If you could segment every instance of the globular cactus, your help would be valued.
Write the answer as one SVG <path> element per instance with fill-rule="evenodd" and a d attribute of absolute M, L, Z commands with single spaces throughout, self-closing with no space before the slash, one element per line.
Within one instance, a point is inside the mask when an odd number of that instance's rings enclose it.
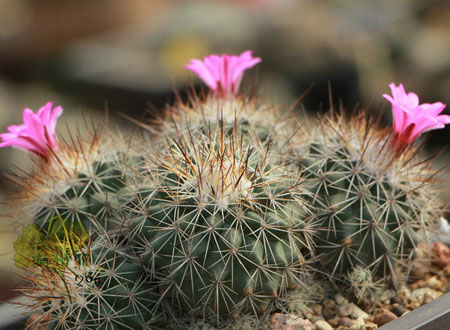
<path fill-rule="evenodd" d="M 106 131 L 101 139 L 97 135 L 90 137 L 90 141 L 79 141 L 77 145 L 70 147 L 66 146 L 59 151 L 57 157 L 39 167 L 32 175 L 23 179 L 24 188 L 21 198 L 27 200 L 26 211 L 28 215 L 24 224 L 34 223 L 44 234 L 48 234 L 48 223 L 56 219 L 63 219 L 69 223 L 76 224 L 83 227 L 92 234 L 98 231 L 120 230 L 123 225 L 120 214 L 124 202 L 121 197 L 127 192 L 128 180 L 139 168 L 140 156 L 132 152 L 126 144 L 118 142 Z"/>
<path fill-rule="evenodd" d="M 320 239 L 317 243 L 319 253 L 323 254 L 322 261 L 329 268 L 330 276 L 344 277 L 357 267 L 366 268 L 378 277 L 389 277 L 396 283 L 399 270 L 411 261 L 418 243 L 427 233 L 426 229 L 436 222 L 441 211 L 437 197 L 437 191 L 432 188 L 434 172 L 430 169 L 430 162 L 425 162 L 417 156 L 418 149 L 412 148 L 398 153 L 398 149 L 391 143 L 389 132 L 361 116 L 348 121 L 341 116 L 329 116 L 322 119 L 316 129 L 312 131 L 306 139 L 301 135 L 299 144 L 294 149 L 294 160 L 302 170 L 312 196 L 311 202 L 314 206 L 320 222 Z"/>
<path fill-rule="evenodd" d="M 387 287 L 388 283 L 384 282 L 380 279 L 376 281 L 373 276 L 372 272 L 369 268 L 360 266 L 356 266 L 348 273 L 347 280 L 354 295 L 358 301 L 370 301 L 376 299 L 376 293 L 381 292 L 383 288 Z"/>
<path fill-rule="evenodd" d="M 13 244 L 15 251 L 16 249 L 15 259 L 17 267 L 26 268 L 36 265 L 40 266 L 43 265 L 59 270 L 61 269 L 61 265 L 68 261 L 63 259 L 82 249 L 90 237 L 88 232 L 84 228 L 81 222 L 73 222 L 61 217 L 53 217 L 47 221 L 45 227 L 38 227 L 34 222 L 25 227 L 22 233 Z"/>
<path fill-rule="evenodd" d="M 450 121 L 450 116 L 436 115 L 444 109 L 440 104 L 420 105 L 402 90 L 393 89 L 394 99 L 389 99 L 402 117 L 395 117 L 393 135 L 362 117 L 347 120 L 342 116 L 325 116 L 312 131 L 300 120 L 269 106 L 259 106 L 256 99 L 236 97 L 243 71 L 260 61 L 247 51 L 239 56 L 210 56 L 203 61 L 193 60 L 188 68 L 200 75 L 214 93 L 203 99 L 194 97 L 189 104 L 180 103 L 172 108 L 141 136 L 113 133 L 93 136 L 89 143 L 78 140 L 59 146 L 55 133 L 56 119 L 63 111 L 48 104 L 35 115 L 30 109 L 24 112 L 24 125 L 10 127 L 0 146 L 14 145 L 42 157 L 39 166 L 32 175 L 21 180 L 25 188 L 20 209 L 25 230 L 15 243 L 17 265 L 27 269 L 25 277 L 31 284 L 21 290 L 30 298 L 29 307 L 39 315 L 30 326 L 54 329 L 143 329 L 169 326 L 175 328 L 195 327 L 201 322 L 213 327 L 230 326 L 245 328 L 260 326 L 272 310 L 301 313 L 309 299 L 325 293 L 323 273 L 339 287 L 344 279 L 360 297 L 377 286 L 378 282 L 390 277 L 396 283 L 398 273 L 413 259 L 415 248 L 439 215 L 439 204 L 431 185 L 434 173 L 412 145 L 420 130 L 439 128 Z M 418 110 L 433 109 L 433 114 L 423 119 Z M 47 262 L 38 261 L 37 254 L 46 258 Z"/>
<path fill-rule="evenodd" d="M 28 307 L 40 313 L 29 326 L 34 328 L 61 329 L 133 329 L 156 326 L 161 320 L 154 307 L 158 301 L 159 296 L 148 275 L 135 257 L 133 258 L 126 241 L 120 236 L 110 237 L 106 234 L 85 245 L 83 249 L 64 256 L 66 263 L 56 262 L 49 266 L 45 265 L 29 268 L 26 277 L 30 284 L 21 290 L 29 297 Z M 51 261 L 56 260 L 52 256 L 59 256 L 62 250 L 47 248 L 47 255 Z"/>
<path fill-rule="evenodd" d="M 301 286 L 305 272 L 304 263 L 312 248 L 313 221 L 304 197 L 305 192 L 298 185 L 297 173 L 294 167 L 285 166 L 273 151 L 269 143 L 261 142 L 252 131 L 244 133 L 242 127 L 236 124 L 229 126 L 221 122 L 170 137 L 156 147 L 160 152 L 150 151 L 144 162 L 147 174 L 141 176 L 141 190 L 128 208 L 133 215 L 133 236 L 140 247 L 143 260 L 155 274 L 162 296 L 184 314 L 213 318 L 246 312 L 264 313 L 272 302 L 285 295 L 287 290 Z"/>

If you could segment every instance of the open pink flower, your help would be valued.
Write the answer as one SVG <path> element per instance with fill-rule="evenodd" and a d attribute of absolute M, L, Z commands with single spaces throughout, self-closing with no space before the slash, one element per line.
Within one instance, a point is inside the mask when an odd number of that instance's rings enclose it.
<path fill-rule="evenodd" d="M 48 158 L 50 149 L 57 150 L 58 146 L 55 131 L 57 119 L 61 115 L 63 111 L 62 107 L 58 106 L 52 110 L 53 102 L 49 102 L 40 108 L 36 115 L 31 109 L 25 108 L 23 112 L 23 120 L 24 124 L 20 125 L 12 125 L 8 127 L 8 132 L 6 133 L 0 134 L 2 141 L 0 144 L 0 148 L 9 146 L 19 148 L 38 155 L 46 159 Z"/>
<path fill-rule="evenodd" d="M 203 61 L 196 59 L 191 59 L 189 64 L 184 67 L 195 73 L 199 77 L 217 94 L 224 96 L 230 93 L 237 94 L 244 71 L 252 67 L 262 60 L 258 57 L 252 57 L 252 51 L 248 50 L 239 55 L 230 55 L 224 54 L 220 56 L 215 54 L 205 57 Z"/>
<path fill-rule="evenodd" d="M 397 87 L 393 82 L 389 86 L 392 92 L 392 96 L 385 94 L 382 96 L 392 103 L 393 121 L 393 134 L 394 143 L 398 145 L 405 144 L 409 145 L 413 143 L 421 133 L 431 130 L 440 129 L 450 122 L 450 115 L 439 115 L 445 109 L 446 105 L 440 102 L 419 104 L 419 98 L 414 92 L 406 93 L 402 83 Z"/>

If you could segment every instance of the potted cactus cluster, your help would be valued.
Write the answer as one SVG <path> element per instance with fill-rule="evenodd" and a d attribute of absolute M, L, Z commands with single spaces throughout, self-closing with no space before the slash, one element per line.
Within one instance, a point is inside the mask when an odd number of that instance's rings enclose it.
<path fill-rule="evenodd" d="M 302 315 L 307 308 L 307 302 L 340 291 L 355 301 L 371 300 L 388 287 L 398 290 L 407 281 L 411 264 L 418 254 L 419 247 L 425 246 L 443 210 L 435 185 L 436 173 L 429 160 L 424 160 L 416 141 L 422 132 L 443 127 L 450 122 L 450 116 L 441 114 L 445 107 L 442 103 L 420 104 L 416 93 L 406 93 L 403 85 L 390 84 L 392 95 L 383 95 L 392 105 L 393 127 L 384 127 L 362 113 L 348 118 L 343 114 L 329 113 L 315 120 L 306 121 L 291 110 L 284 110 L 238 93 L 243 72 L 261 61 L 248 50 L 239 55 L 212 55 L 200 60 L 191 60 L 186 67 L 202 79 L 211 91 L 173 105 L 137 135 L 107 127 L 96 127 L 89 136 L 74 136 L 69 142 L 57 138 L 56 122 L 64 109 L 49 102 L 36 113 L 29 109 L 23 111 L 23 125 L 11 126 L 1 137 L 0 147 L 17 147 L 32 153 L 37 159 L 33 172 L 19 178 L 24 187 L 19 197 L 16 217 L 23 229 L 15 244 L 15 261 L 26 284 L 21 288 L 30 309 L 29 327 L 51 329 L 179 329 L 230 328 L 245 329 L 271 327 L 269 320 L 274 313 Z"/>

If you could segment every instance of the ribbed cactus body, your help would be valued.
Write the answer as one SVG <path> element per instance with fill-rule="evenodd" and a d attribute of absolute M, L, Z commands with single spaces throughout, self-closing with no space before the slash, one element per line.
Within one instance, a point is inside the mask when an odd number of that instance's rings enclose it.
<path fill-rule="evenodd" d="M 52 267 L 33 268 L 32 286 L 26 290 L 27 294 L 38 302 L 42 313 L 34 325 L 44 324 L 49 329 L 135 329 L 158 322 L 158 318 L 153 309 L 158 299 L 158 294 L 151 285 L 147 275 L 137 260 L 130 256 L 130 249 L 119 239 L 98 238 L 81 250 L 66 257 L 64 267 L 58 272 Z M 61 253 L 56 249 L 54 253 Z"/>
<path fill-rule="evenodd" d="M 396 151 L 391 148 L 385 135 L 381 140 L 377 129 L 361 119 L 350 125 L 342 119 L 333 125 L 330 119 L 324 119 L 329 129 L 325 132 L 321 129 L 313 133 L 306 152 L 301 155 L 299 162 L 309 186 L 312 197 L 311 201 L 314 205 L 321 224 L 319 247 L 318 251 L 323 254 L 323 260 L 332 274 L 346 274 L 357 266 L 367 267 L 376 275 L 396 278 L 397 266 L 407 264 L 412 258 L 420 236 L 428 224 L 437 220 L 439 213 L 435 197 L 431 194 L 426 182 L 429 178 L 429 172 L 410 155 L 406 155 L 402 158 L 394 157 Z"/>
<path fill-rule="evenodd" d="M 149 175 L 147 179 L 147 188 L 142 189 L 129 209 L 136 214 L 132 222 L 137 241 L 141 244 L 143 260 L 155 273 L 162 297 L 179 310 L 191 315 L 222 316 L 238 312 L 265 312 L 272 301 L 285 294 L 287 289 L 298 287 L 304 274 L 303 256 L 309 254 L 311 234 L 307 229 L 311 220 L 303 194 L 296 184 L 295 174 L 290 168 L 278 163 L 279 159 L 273 154 L 269 144 L 262 142 L 251 133 L 242 132 L 250 128 L 237 125 L 213 124 L 172 137 L 157 157 L 148 160 Z"/>
<path fill-rule="evenodd" d="M 101 159 L 93 159 L 89 162 L 71 178 L 67 180 L 63 187 L 49 193 L 45 197 L 43 205 L 37 206 L 32 221 L 45 232 L 49 221 L 60 218 L 75 224 L 79 224 L 92 234 L 120 228 L 123 224 L 120 214 L 124 201 L 122 196 L 128 193 L 129 177 L 135 174 L 131 172 L 139 170 L 140 157 L 136 156 L 127 156 L 121 151 L 115 151 L 114 149 L 105 151 Z"/>

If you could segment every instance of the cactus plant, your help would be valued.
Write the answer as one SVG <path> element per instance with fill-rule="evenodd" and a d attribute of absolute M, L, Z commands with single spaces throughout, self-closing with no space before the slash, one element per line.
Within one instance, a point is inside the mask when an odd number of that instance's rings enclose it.
<path fill-rule="evenodd" d="M 328 267 L 331 277 L 346 275 L 358 266 L 367 268 L 377 277 L 390 277 L 396 284 L 400 266 L 407 266 L 412 259 L 421 235 L 426 235 L 429 227 L 439 219 L 440 209 L 436 191 L 431 188 L 432 179 L 434 174 L 430 167 L 430 162 L 423 162 L 417 155 L 417 149 L 413 147 L 399 154 L 395 146 L 390 143 L 389 133 L 372 122 L 362 117 L 349 121 L 340 116 L 329 116 L 322 119 L 316 130 L 311 133 L 307 143 L 301 142 L 302 148 L 294 148 L 294 157 L 308 182 L 309 189 L 313 197 L 311 201 L 315 206 L 321 224 L 320 239 L 317 250 L 323 254 L 322 262 Z"/>
<path fill-rule="evenodd" d="M 312 220 L 295 172 L 291 168 L 280 163 L 268 144 L 248 134 L 244 139 L 242 129 L 236 124 L 228 134 L 225 126 L 218 124 L 209 132 L 193 131 L 169 139 L 160 153 L 151 152 L 145 161 L 149 176 L 141 176 L 147 184 L 128 209 L 136 215 L 132 220 L 134 236 L 141 247 L 145 263 L 158 274 L 162 295 L 182 306 L 184 311 L 194 315 L 226 315 L 241 311 L 264 313 L 273 300 L 283 295 L 288 288 L 298 287 L 302 281 L 304 256 L 310 254 L 312 237 Z"/>
<path fill-rule="evenodd" d="M 146 326 L 156 326 L 160 319 L 153 307 L 157 303 L 159 296 L 154 286 L 152 286 L 147 274 L 136 259 L 129 252 L 129 248 L 121 236 L 111 237 L 105 234 L 90 242 L 82 249 L 65 256 L 68 264 L 58 264 L 60 271 L 44 265 L 29 268 L 29 272 L 25 277 L 32 284 L 21 290 L 29 297 L 28 306 L 34 310 L 39 311 L 39 315 L 30 326 L 37 328 L 45 327 L 49 329 L 134 329 Z M 51 255 L 60 253 L 59 249 L 49 249 L 47 254 L 52 261 Z"/>
<path fill-rule="evenodd" d="M 53 329 L 130 329 L 164 327 L 230 326 L 249 328 L 262 323 L 272 310 L 301 313 L 307 301 L 327 290 L 322 286 L 324 273 L 337 287 L 347 280 L 359 298 L 389 277 L 397 284 L 399 272 L 412 260 L 416 246 L 439 215 L 439 204 L 432 186 L 434 173 L 429 162 L 420 160 L 419 149 L 411 145 L 422 131 L 441 127 L 450 119 L 440 114 L 443 104 L 419 105 L 415 98 L 393 87 L 394 135 L 361 116 L 347 120 L 344 116 L 330 115 L 321 118 L 311 131 L 298 120 L 274 107 L 259 104 L 256 99 L 237 96 L 243 71 L 261 61 L 247 52 L 238 56 L 223 55 L 192 61 L 188 68 L 200 76 L 213 90 L 213 95 L 192 98 L 191 102 L 174 105 L 142 137 L 112 132 L 100 135 L 97 131 L 85 142 L 78 138 L 71 143 L 58 144 L 55 133 L 56 118 L 62 113 L 62 109 L 52 111 L 50 103 L 36 114 L 26 110 L 25 125 L 12 127 L 0 136 L 4 141 L 0 146 L 12 145 L 29 151 L 42 158 L 36 171 L 22 180 L 24 188 L 20 210 L 25 230 L 15 243 L 17 265 L 28 270 L 25 278 L 32 284 L 21 289 L 30 299 L 29 307 L 40 314 L 31 326 Z M 425 118 L 425 126 L 417 127 L 421 118 Z M 46 263 L 37 260 L 37 254 L 46 258 Z M 425 117 L 421 111 L 431 110 Z"/>
<path fill-rule="evenodd" d="M 30 174 L 23 176 L 17 181 L 24 187 L 18 200 L 27 200 L 26 204 L 22 205 L 28 215 L 21 224 L 26 226 L 33 222 L 44 234 L 48 234 L 49 221 L 56 219 L 63 219 L 69 223 L 76 224 L 84 228 L 92 234 L 98 231 L 103 232 L 114 228 L 119 231 L 123 224 L 120 219 L 122 197 L 127 191 L 127 184 L 134 172 L 139 170 L 140 157 L 135 151 L 134 154 L 126 143 L 120 143 L 115 140 L 125 141 L 119 137 L 113 136 L 105 130 L 101 139 L 99 135 L 99 130 L 84 141 L 80 139 L 72 146 L 62 145 L 57 155 L 39 166 Z"/>

